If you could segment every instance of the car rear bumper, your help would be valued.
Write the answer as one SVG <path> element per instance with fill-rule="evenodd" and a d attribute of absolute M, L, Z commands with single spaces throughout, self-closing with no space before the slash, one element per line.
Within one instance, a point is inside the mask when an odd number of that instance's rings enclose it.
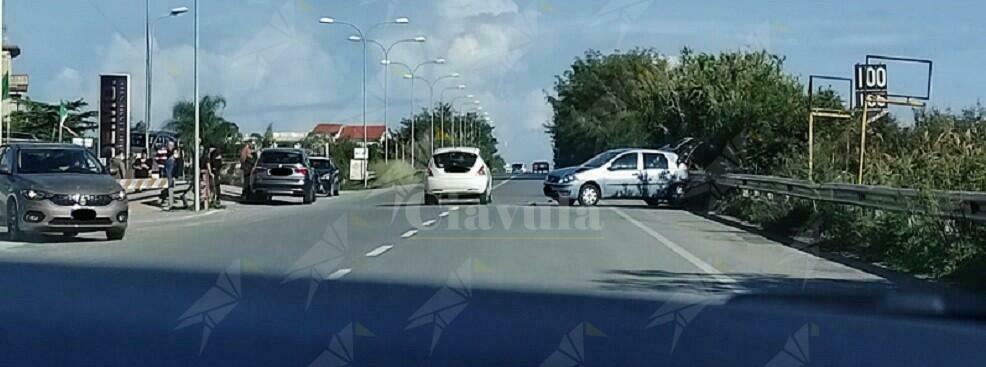
<path fill-rule="evenodd" d="M 126 201 L 114 201 L 104 206 L 82 206 L 78 205 L 66 206 L 57 205 L 47 200 L 38 201 L 22 200 L 18 227 L 24 232 L 90 232 L 112 230 L 125 230 L 129 219 L 128 205 Z"/>
<path fill-rule="evenodd" d="M 425 191 L 427 194 L 441 196 L 450 196 L 479 195 L 485 193 L 489 185 L 489 179 L 484 176 L 477 176 L 475 177 L 466 177 L 460 178 L 442 177 L 438 178 L 432 177 L 427 177 L 425 185 Z"/>
<path fill-rule="evenodd" d="M 303 196 L 308 189 L 308 185 L 303 178 L 290 178 L 276 179 L 267 178 L 263 179 L 255 179 L 250 187 L 254 192 L 268 195 L 285 196 Z"/>

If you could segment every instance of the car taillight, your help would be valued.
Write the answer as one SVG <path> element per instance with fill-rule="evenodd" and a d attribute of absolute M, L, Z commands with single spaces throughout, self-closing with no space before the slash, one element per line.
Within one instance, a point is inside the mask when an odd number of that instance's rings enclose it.
<path fill-rule="evenodd" d="M 481 176 L 485 176 L 486 175 L 485 168 L 484 166 L 480 166 L 479 171 L 478 169 L 477 174 Z"/>
<path fill-rule="evenodd" d="M 295 168 L 295 172 L 303 175 L 307 175 L 308 173 L 308 168 L 304 167 L 299 167 L 301 168 Z"/>

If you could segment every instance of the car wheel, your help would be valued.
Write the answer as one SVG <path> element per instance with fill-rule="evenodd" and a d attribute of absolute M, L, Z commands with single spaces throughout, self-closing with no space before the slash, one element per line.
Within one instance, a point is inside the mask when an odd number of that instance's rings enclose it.
<path fill-rule="evenodd" d="M 479 204 L 485 205 L 490 203 L 491 195 L 488 191 L 487 193 L 481 194 L 479 202 L 481 203 Z"/>
<path fill-rule="evenodd" d="M 335 185 L 332 195 L 335 196 L 339 196 L 339 191 L 340 193 L 339 185 L 340 187 L 341 183 Z"/>
<path fill-rule="evenodd" d="M 315 201 L 315 197 L 314 188 L 310 188 L 312 189 L 306 190 L 306 191 L 303 198 L 303 204 L 307 205 L 311 204 Z"/>
<path fill-rule="evenodd" d="M 107 239 L 113 241 L 121 240 L 123 239 L 125 234 L 125 230 L 107 230 L 106 233 Z"/>
<path fill-rule="evenodd" d="M 18 211 L 17 206 L 15 201 L 9 201 L 7 207 L 7 221 L 6 219 L 8 236 L 9 241 L 22 241 L 24 238 L 24 233 L 19 229 Z"/>
<path fill-rule="evenodd" d="M 588 206 L 594 206 L 598 203 L 600 194 L 598 187 L 591 183 L 589 184 L 583 185 L 579 192 L 578 200 L 581 205 Z"/>
<path fill-rule="evenodd" d="M 439 205 L 439 200 L 437 196 L 433 195 L 425 194 L 424 197 L 424 205 L 430 206 L 435 205 Z"/>
<path fill-rule="evenodd" d="M 659 206 L 661 201 L 657 199 L 650 198 L 648 199 L 644 199 L 644 200 L 648 206 L 652 207 L 656 207 Z"/>

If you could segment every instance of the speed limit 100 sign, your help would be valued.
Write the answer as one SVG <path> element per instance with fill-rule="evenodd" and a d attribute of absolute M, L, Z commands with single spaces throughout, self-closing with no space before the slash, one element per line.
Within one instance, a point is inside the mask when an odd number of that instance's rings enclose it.
<path fill-rule="evenodd" d="M 870 95 L 886 97 L 888 81 L 887 74 L 887 66 L 884 64 L 857 64 L 855 68 L 855 85 L 858 94 L 867 105 L 867 107 L 874 108 L 885 108 L 887 103 L 865 98 Z"/>

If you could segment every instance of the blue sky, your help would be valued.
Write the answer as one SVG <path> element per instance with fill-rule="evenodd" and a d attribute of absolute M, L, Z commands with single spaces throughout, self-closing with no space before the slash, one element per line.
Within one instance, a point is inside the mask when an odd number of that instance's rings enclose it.
<path fill-rule="evenodd" d="M 983 96 L 986 29 L 986 4 L 969 1 L 895 1 L 837 2 L 833 1 L 477 0 L 201 0 L 201 36 L 200 69 L 202 93 L 224 95 L 228 100 L 227 117 L 249 132 L 261 130 L 270 122 L 280 131 L 305 131 L 317 121 L 360 122 L 361 115 L 359 45 L 347 41 L 348 28 L 316 24 L 321 15 L 367 25 L 401 16 L 410 17 L 411 24 L 382 27 L 369 36 L 384 43 L 421 34 L 429 38 L 425 44 L 403 44 L 396 47 L 390 59 L 410 64 L 445 56 L 448 65 L 420 69 L 427 79 L 459 71 L 462 78 L 441 85 L 465 84 L 495 119 L 502 152 L 508 161 L 551 158 L 550 142 L 540 126 L 552 116 L 543 94 L 551 89 L 556 76 L 589 47 L 606 51 L 650 46 L 673 58 L 684 45 L 700 51 L 764 49 L 787 56 L 786 69 L 806 80 L 808 74 L 851 75 L 853 64 L 863 61 L 865 54 L 884 54 L 934 59 L 935 68 L 932 104 L 946 109 L 971 105 Z M 98 73 L 130 73 L 133 77 L 133 120 L 143 120 L 144 9 L 142 0 L 6 0 L 7 41 L 20 45 L 23 53 L 14 63 L 14 72 L 31 74 L 30 97 L 41 101 L 83 97 L 95 102 Z M 192 96 L 192 16 L 155 22 L 154 123 L 167 120 L 171 103 Z M 382 56 L 378 50 L 369 49 L 369 122 L 383 122 L 383 70 L 377 62 Z M 390 74 L 390 124 L 409 113 L 409 87 L 395 67 Z M 911 90 L 922 82 L 922 76 L 907 67 L 890 65 L 891 90 Z M 192 5 L 191 0 L 151 0 L 152 14 L 165 14 L 171 7 Z M 427 103 L 428 90 L 419 82 L 415 97 L 419 107 Z"/>

